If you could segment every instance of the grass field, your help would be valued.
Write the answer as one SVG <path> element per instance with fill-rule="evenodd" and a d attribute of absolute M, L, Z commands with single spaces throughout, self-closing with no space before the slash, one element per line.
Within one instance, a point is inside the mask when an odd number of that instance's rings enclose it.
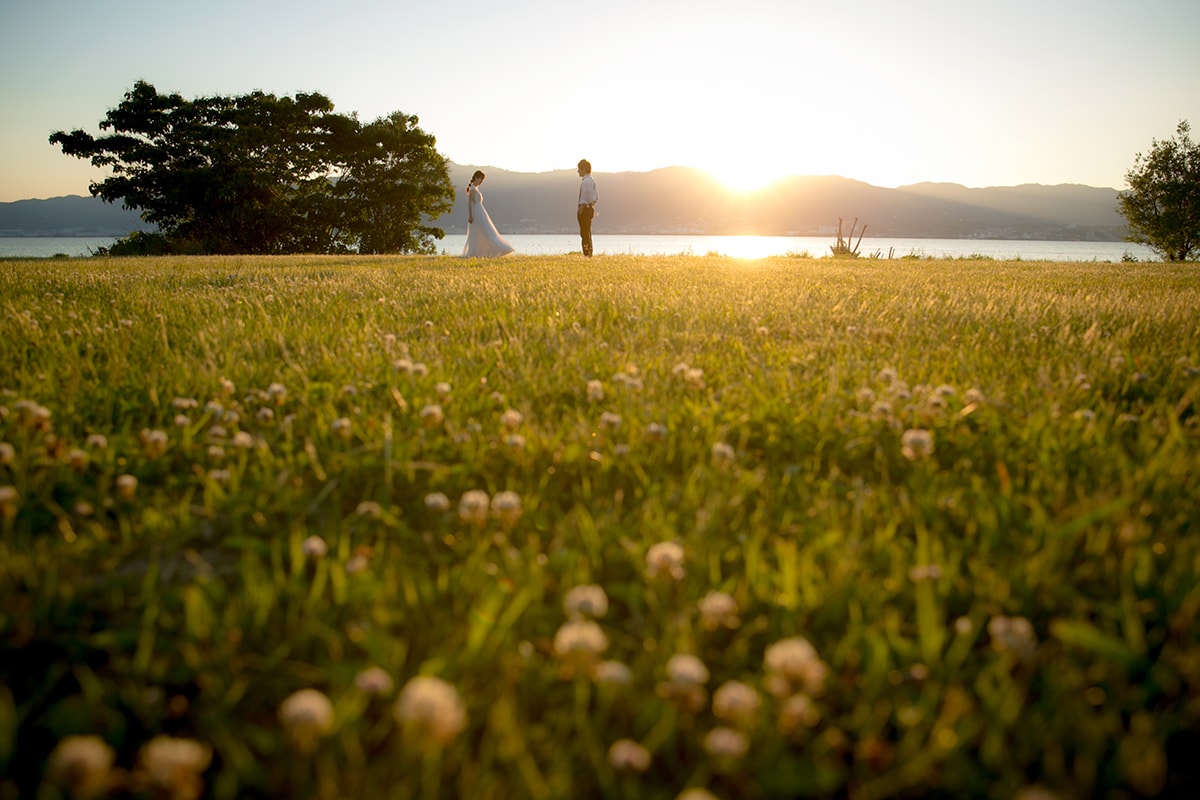
<path fill-rule="evenodd" d="M 1033 798 L 1187 796 L 1200 785 L 1200 272 L 1195 265 L 773 258 L 559 256 L 480 262 L 442 257 L 8 261 L 0 271 L 0 796 L 613 798 L 944 797 Z"/>

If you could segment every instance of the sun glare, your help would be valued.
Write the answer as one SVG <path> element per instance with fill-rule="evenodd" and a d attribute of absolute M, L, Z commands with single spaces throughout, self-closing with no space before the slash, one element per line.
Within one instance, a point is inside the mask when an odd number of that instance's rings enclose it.
<path fill-rule="evenodd" d="M 748 193 L 759 190 L 782 178 L 778 165 L 743 161 L 722 166 L 709 168 L 707 172 L 717 181 L 729 189 L 738 192 Z"/>

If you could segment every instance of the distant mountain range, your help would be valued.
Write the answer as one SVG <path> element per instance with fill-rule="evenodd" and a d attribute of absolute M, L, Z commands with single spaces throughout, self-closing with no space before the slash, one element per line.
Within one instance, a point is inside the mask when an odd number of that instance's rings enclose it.
<path fill-rule="evenodd" d="M 61 237 L 81 236 L 94 237 L 124 236 L 135 230 L 153 230 L 154 226 L 143 223 L 137 212 L 124 209 L 119 205 L 109 204 L 95 197 L 66 196 L 47 199 L 34 199 L 0 203 L 0 237 L 56 236 Z"/>
<path fill-rule="evenodd" d="M 844 220 L 847 233 L 853 219 L 868 226 L 868 235 L 900 237 L 1121 241 L 1127 229 L 1118 210 L 1117 190 L 1076 185 L 969 188 L 954 184 L 926 183 L 890 189 L 836 176 L 794 176 L 747 194 L 730 190 L 703 171 L 679 166 L 645 172 L 595 173 L 600 196 L 594 228 L 597 233 L 653 234 L 774 235 L 827 235 L 836 233 L 839 217 Z M 574 169 L 542 173 L 519 173 L 483 166 L 487 179 L 482 189 L 489 214 L 502 233 L 567 233 L 577 231 L 575 209 L 579 179 Z M 459 190 L 454 211 L 436 222 L 450 233 L 466 231 L 465 187 L 476 166 L 452 165 L 451 176 Z"/>
<path fill-rule="evenodd" d="M 701 170 L 671 166 L 648 172 L 595 173 L 601 197 L 593 229 L 599 234 L 830 235 L 836 232 L 839 218 L 867 226 L 868 235 L 898 237 L 1121 241 L 1126 231 L 1115 189 L 1072 185 L 969 188 L 954 184 L 926 183 L 890 189 L 836 176 L 795 176 L 750 193 L 733 192 Z M 569 233 L 577 231 L 574 211 L 579 179 L 574 170 L 522 173 L 483 166 L 488 178 L 482 189 L 490 216 L 503 233 Z M 134 230 L 153 230 L 136 213 L 91 197 L 72 196 L 0 203 L 0 236 L 123 236 Z M 451 164 L 451 177 L 457 190 L 454 211 L 432 222 L 450 233 L 463 233 L 466 227 L 465 187 L 477 166 Z"/>

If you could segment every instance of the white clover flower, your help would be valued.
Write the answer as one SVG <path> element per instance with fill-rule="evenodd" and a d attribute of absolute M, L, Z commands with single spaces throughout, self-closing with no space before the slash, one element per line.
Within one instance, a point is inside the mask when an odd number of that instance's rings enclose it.
<path fill-rule="evenodd" d="M 745 683 L 731 680 L 723 684 L 714 692 L 712 702 L 713 712 L 717 717 L 738 724 L 749 724 L 753 722 L 761 706 L 761 698 L 757 690 Z"/>
<path fill-rule="evenodd" d="M 613 412 L 603 412 L 600 417 L 600 427 L 609 430 L 616 430 L 620 425 L 622 420 L 621 415 Z"/>
<path fill-rule="evenodd" d="M 434 492 L 426 495 L 424 499 L 425 507 L 431 510 L 443 512 L 449 510 L 450 506 L 450 500 L 443 492 Z"/>
<path fill-rule="evenodd" d="M 597 664 L 593 672 L 593 679 L 597 684 L 607 686 L 627 686 L 633 681 L 632 669 L 621 661 L 608 660 Z"/>
<path fill-rule="evenodd" d="M 396 371 L 403 372 L 407 374 L 412 374 L 414 366 L 413 361 L 409 358 L 406 357 L 397 359 L 393 364 L 393 367 Z"/>
<path fill-rule="evenodd" d="M 711 631 L 721 627 L 732 629 L 738 628 L 740 621 L 738 617 L 739 609 L 736 602 L 732 596 L 724 592 L 716 591 L 710 591 L 698 602 L 697 607 L 700 613 L 702 624 Z"/>
<path fill-rule="evenodd" d="M 668 431 L 665 425 L 658 423 L 649 423 L 646 427 L 643 433 L 643 440 L 649 443 L 660 443 L 666 440 Z"/>
<path fill-rule="evenodd" d="M 224 377 L 222 377 L 219 382 L 222 392 L 228 395 L 233 395 L 236 391 L 235 384 L 230 380 Z"/>
<path fill-rule="evenodd" d="M 671 371 L 674 376 L 681 377 L 692 367 L 686 362 L 682 361 L 677 363 L 673 366 Z"/>
<path fill-rule="evenodd" d="M 857 390 L 855 397 L 857 405 L 861 408 L 870 408 L 876 401 L 876 395 L 874 391 L 867 387 L 863 387 Z"/>
<path fill-rule="evenodd" d="M 874 403 L 871 407 L 870 412 L 873 418 L 880 420 L 886 420 L 891 418 L 893 414 L 893 406 L 891 402 L 885 400 L 881 400 Z"/>
<path fill-rule="evenodd" d="M 401 692 L 394 709 L 394 716 L 414 742 L 443 746 L 449 743 L 465 728 L 467 719 L 465 708 L 455 687 L 442 679 L 431 676 L 417 676 L 408 681 Z"/>
<path fill-rule="evenodd" d="M 52 427 L 51 421 L 53 413 L 47 408 L 31 401 L 19 401 L 14 404 L 14 409 L 18 412 L 22 425 L 37 431 L 49 431 Z"/>
<path fill-rule="evenodd" d="M 717 758 L 727 758 L 734 759 L 741 758 L 748 751 L 749 742 L 745 735 L 734 729 L 722 726 L 713 729 L 704 737 L 702 745 L 706 752 Z"/>
<path fill-rule="evenodd" d="M 500 418 L 501 425 L 510 430 L 515 430 L 523 423 L 523 415 L 519 411 L 510 408 L 504 411 Z"/>
<path fill-rule="evenodd" d="M 223 446 L 214 444 L 209 446 L 207 449 L 207 455 L 214 460 L 220 460 L 224 459 L 226 452 Z"/>
<path fill-rule="evenodd" d="M 171 403 L 172 407 L 179 410 L 188 410 L 198 408 L 198 402 L 195 398 L 174 397 Z"/>
<path fill-rule="evenodd" d="M 452 388 L 450 383 L 442 381 L 435 384 L 434 390 L 440 397 L 444 399 L 449 397 L 452 391 Z"/>
<path fill-rule="evenodd" d="M 15 459 L 15 448 L 10 443 L 4 442 L 0 442 L 0 465 L 9 465 L 13 463 Z"/>
<path fill-rule="evenodd" d="M 981 405 L 986 403 L 986 397 L 982 391 L 978 387 L 973 387 L 964 392 L 964 402 L 969 405 L 974 404 L 979 404 Z"/>
<path fill-rule="evenodd" d="M 345 417 L 335 419 L 330 426 L 331 433 L 340 438 L 347 439 L 351 438 L 352 432 L 351 421 Z"/>
<path fill-rule="evenodd" d="M 261 407 L 256 414 L 256 418 L 261 422 L 269 422 L 273 421 L 275 417 L 275 413 L 273 409 L 266 407 Z"/>
<path fill-rule="evenodd" d="M 608 599 L 604 590 L 600 585 L 578 585 L 567 592 L 564 601 L 564 612 L 570 617 L 584 617 L 601 618 L 606 615 L 608 608 Z"/>
<path fill-rule="evenodd" d="M 165 431 L 157 429 L 143 429 L 140 435 L 140 439 L 143 446 L 143 451 L 147 458 L 156 459 L 160 457 L 166 452 L 169 441 Z"/>
<path fill-rule="evenodd" d="M 381 516 L 382 512 L 380 504 L 374 501 L 362 501 L 357 506 L 355 511 L 356 515 L 377 519 Z"/>
<path fill-rule="evenodd" d="M 935 580 L 941 577 L 942 572 L 940 566 L 936 564 L 925 564 L 921 565 L 914 565 L 909 572 L 909 578 L 914 582 L 919 582 L 927 580 Z"/>
<path fill-rule="evenodd" d="M 0 516 L 7 519 L 11 519 L 15 517 L 18 509 L 19 491 L 13 486 L 9 485 L 4 485 L 0 487 Z"/>
<path fill-rule="evenodd" d="M 685 574 L 684 564 L 684 552 L 681 546 L 673 542 L 660 542 L 650 547 L 646 554 L 647 576 L 652 579 L 660 578 L 681 581 Z"/>
<path fill-rule="evenodd" d="M 522 513 L 522 503 L 520 495 L 513 491 L 503 491 L 498 493 L 490 500 L 491 513 L 499 520 L 502 525 L 511 526 L 517 522 Z"/>
<path fill-rule="evenodd" d="M 206 403 L 204 410 L 205 413 L 215 418 L 220 418 L 224 412 L 224 406 L 219 401 L 213 400 Z"/>
<path fill-rule="evenodd" d="M 895 368 L 889 367 L 884 367 L 876 374 L 876 380 L 881 383 L 887 384 L 891 384 L 897 381 L 898 377 L 898 374 Z"/>
<path fill-rule="evenodd" d="M 459 518 L 465 522 L 481 526 L 486 524 L 488 517 L 490 505 L 490 499 L 486 491 L 480 490 L 470 490 L 463 494 L 459 501 L 458 512 Z"/>
<path fill-rule="evenodd" d="M 325 557 L 328 553 L 328 545 L 320 536 L 314 535 L 310 535 L 302 542 L 302 552 L 307 558 L 314 559 L 320 559 Z"/>
<path fill-rule="evenodd" d="M 412 365 L 412 373 L 415 377 L 422 378 L 426 377 L 428 374 L 428 366 L 422 362 L 417 362 Z"/>
<path fill-rule="evenodd" d="M 573 619 L 563 624 L 556 633 L 553 645 L 555 653 L 569 665 L 592 664 L 608 648 L 608 640 L 600 626 L 591 620 L 581 619 Z"/>
<path fill-rule="evenodd" d="M 232 440 L 233 445 L 241 449 L 252 449 L 255 443 L 253 437 L 250 433 L 243 431 L 238 431 L 234 436 Z"/>
<path fill-rule="evenodd" d="M 178 414 L 173 419 L 173 424 L 177 427 L 183 428 L 189 426 L 191 423 L 191 418 L 183 414 Z"/>
<path fill-rule="evenodd" d="M 439 426 L 444 422 L 444 412 L 441 406 L 437 404 L 428 404 L 420 411 L 420 416 L 423 426 L 431 428 Z"/>
<path fill-rule="evenodd" d="M 686 385 L 691 389 L 698 390 L 705 388 L 706 384 L 703 370 L 698 368 L 690 368 L 684 373 L 683 378 Z"/>
<path fill-rule="evenodd" d="M 352 384 L 346 384 L 340 389 L 340 394 L 347 397 L 353 397 L 357 395 L 358 391 L 357 387 Z"/>
<path fill-rule="evenodd" d="M 282 383 L 274 382 L 267 387 L 266 394 L 268 399 L 277 406 L 282 404 L 286 401 L 287 395 L 287 389 Z"/>
<path fill-rule="evenodd" d="M 819 710 L 808 695 L 801 693 L 787 697 L 780 709 L 778 723 L 780 730 L 785 733 L 793 731 L 800 727 L 813 728 L 819 724 L 821 718 Z"/>
<path fill-rule="evenodd" d="M 280 706 L 278 714 L 285 733 L 289 740 L 301 750 L 307 752 L 313 749 L 320 738 L 330 733 L 333 727 L 334 713 L 332 703 L 325 694 L 315 689 L 307 688 L 298 691 L 286 698 Z"/>
<path fill-rule="evenodd" d="M 505 446 L 514 451 L 520 451 L 524 449 L 526 445 L 526 441 L 525 437 L 519 434 L 513 433 L 505 437 L 504 442 Z"/>
<path fill-rule="evenodd" d="M 369 565 L 369 560 L 367 555 L 361 552 L 353 554 L 346 562 L 345 569 L 347 575 L 356 575 L 365 571 Z"/>
<path fill-rule="evenodd" d="M 1012 652 L 1023 660 L 1029 660 L 1035 654 L 1037 646 L 1037 638 L 1032 625 L 1028 619 L 1020 616 L 1009 617 L 998 615 L 990 619 L 987 626 L 993 648 L 1001 652 Z"/>
<path fill-rule="evenodd" d="M 98 797 L 107 793 L 113 778 L 112 768 L 115 758 L 115 751 L 99 737 L 94 735 L 73 735 L 66 737 L 59 742 L 49 756 L 46 767 L 46 780 L 69 796 L 78 800 Z"/>
<path fill-rule="evenodd" d="M 640 390 L 645 387 L 642 379 L 635 374 L 621 372 L 613 375 L 613 381 L 623 386 L 627 389 L 635 391 Z"/>
<path fill-rule="evenodd" d="M 138 481 L 136 477 L 130 474 L 123 474 L 117 478 L 115 483 L 118 495 L 123 499 L 130 500 L 135 496 L 138 485 Z"/>
<path fill-rule="evenodd" d="M 931 456 L 934 450 L 933 434 L 929 431 L 921 429 L 908 429 L 901 436 L 902 455 L 906 458 L 913 461 Z"/>
<path fill-rule="evenodd" d="M 718 798 L 706 789 L 697 787 L 686 789 L 677 795 L 675 800 L 718 800 Z"/>
<path fill-rule="evenodd" d="M 87 466 L 89 459 L 88 453 L 84 450 L 79 448 L 74 448 L 67 452 L 66 459 L 68 465 L 77 470 L 82 470 Z M 2 459 L 2 451 L 0 453 L 0 463 L 4 463 Z"/>
<path fill-rule="evenodd" d="M 609 765 L 618 772 L 644 773 L 651 765 L 651 756 L 648 750 L 642 745 L 632 739 L 619 739 L 610 746 L 608 753 Z"/>
<path fill-rule="evenodd" d="M 378 666 L 373 666 L 358 672 L 355 677 L 355 686 L 364 693 L 369 695 L 386 696 L 392 693 L 394 686 L 393 680 L 387 672 Z"/>
<path fill-rule="evenodd" d="M 764 653 L 764 671 L 778 679 L 769 686 L 778 694 L 779 690 L 788 691 L 794 688 L 800 688 L 810 694 L 819 694 L 822 690 L 829 669 L 819 657 L 816 650 L 808 640 L 803 637 L 798 636 L 779 641 L 769 646 Z"/>
<path fill-rule="evenodd" d="M 690 654 L 676 654 L 669 659 L 667 665 L 667 673 L 671 683 L 680 686 L 699 686 L 708 682 L 710 675 L 708 669 L 698 657 Z"/>
<path fill-rule="evenodd" d="M 227 469 L 214 469 L 208 471 L 208 477 L 212 482 L 220 484 L 227 484 L 231 479 L 231 472 Z"/>
<path fill-rule="evenodd" d="M 724 442 L 718 442 L 712 445 L 711 452 L 711 456 L 715 465 L 722 468 L 727 467 L 733 463 L 736 457 L 735 449 L 730 445 Z"/>
<path fill-rule="evenodd" d="M 209 745 L 192 740 L 161 735 L 156 737 L 140 749 L 137 773 L 140 781 L 156 792 L 173 800 L 194 800 L 203 794 L 204 783 L 201 776 L 211 763 L 212 751 Z"/>
<path fill-rule="evenodd" d="M 597 402 L 603 399 L 605 394 L 603 385 L 601 381 L 593 379 L 588 381 L 586 389 L 587 399 L 591 402 Z"/>

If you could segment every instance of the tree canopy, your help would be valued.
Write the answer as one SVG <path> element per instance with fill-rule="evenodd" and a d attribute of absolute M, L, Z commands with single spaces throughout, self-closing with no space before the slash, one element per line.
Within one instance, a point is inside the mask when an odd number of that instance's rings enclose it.
<path fill-rule="evenodd" d="M 188 100 L 177 94 L 160 94 L 151 84 L 139 81 L 98 125 L 107 135 L 96 136 L 81 130 L 54 132 L 49 139 L 67 155 L 90 159 L 94 166 L 111 170 L 111 176 L 90 185 L 91 195 L 141 211 L 142 219 L 159 227 L 158 236 L 131 237 L 126 243 L 156 241 L 165 252 L 240 253 L 246 254 L 431 252 L 444 232 L 425 223 L 452 208 L 454 196 L 446 159 L 436 151 L 434 137 L 418 128 L 418 117 L 396 112 L 364 125 L 354 116 L 337 114 L 330 99 L 318 93 L 279 97 L 259 91 L 236 97 L 204 97 Z"/>
<path fill-rule="evenodd" d="M 1130 230 L 1127 240 L 1146 244 L 1168 261 L 1188 261 L 1200 253 L 1200 145 L 1189 139 L 1190 127 L 1187 121 L 1180 121 L 1175 138 L 1162 141 L 1154 140 L 1148 154 L 1137 153 L 1133 167 L 1125 176 L 1130 188 L 1119 195 L 1120 211 L 1127 220 Z"/>

